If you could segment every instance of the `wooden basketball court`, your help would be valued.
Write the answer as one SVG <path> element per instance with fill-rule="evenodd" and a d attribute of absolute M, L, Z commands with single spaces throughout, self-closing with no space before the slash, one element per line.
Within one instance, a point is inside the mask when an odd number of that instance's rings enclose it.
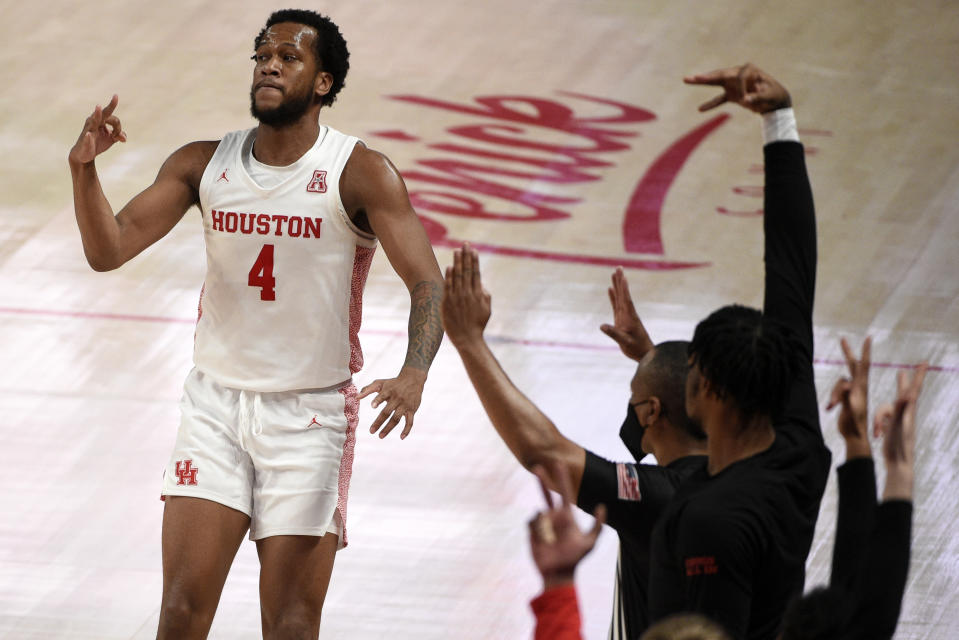
<path fill-rule="evenodd" d="M 653 339 L 689 338 L 697 321 L 723 303 L 762 304 L 761 143 L 759 118 L 733 106 L 700 115 L 695 109 L 712 91 L 682 85 L 682 75 L 753 60 L 791 90 L 818 206 L 820 256 L 816 313 L 817 382 L 823 407 L 834 380 L 844 372 L 838 338 L 874 336 L 873 400 L 892 398 L 897 370 L 927 358 L 932 365 L 921 400 L 912 565 L 897 639 L 950 639 L 959 625 L 959 508 L 957 504 L 959 381 L 959 4 L 932 0 L 912 3 L 592 1 L 350 1 L 315 6 L 339 23 L 353 54 L 346 89 L 321 119 L 387 153 L 400 169 L 445 267 L 455 245 L 467 239 L 478 247 L 494 311 L 488 335 L 511 378 L 573 439 L 608 458 L 628 457 L 618 437 L 633 367 L 597 328 L 611 317 L 605 290 L 614 266 L 622 264 Z M 117 272 L 95 274 L 85 262 L 73 213 L 67 153 L 92 107 L 119 93 L 118 113 L 130 138 L 97 161 L 106 191 L 116 209 L 151 181 L 164 158 L 181 144 L 253 125 L 248 112 L 251 42 L 274 6 L 257 2 L 0 2 L 6 34 L 0 47 L 7 72 L 0 103 L 0 531 L 0 637 L 17 638 L 154 638 L 160 597 L 160 475 L 174 441 L 182 382 L 191 365 L 193 325 L 205 266 L 199 216 L 192 210 L 169 236 Z M 338 555 L 323 618 L 322 637 L 352 639 L 526 638 L 533 628 L 528 602 L 541 588 L 526 542 L 526 519 L 541 505 L 537 487 L 494 433 L 450 344 L 437 356 L 411 438 L 379 440 L 364 431 L 376 414 L 363 404 L 349 510 L 350 548 Z M 394 375 L 404 358 L 408 295 L 379 252 L 366 289 L 363 335 L 366 364 L 356 383 Z M 228 580 L 210 637 L 241 639 L 260 637 L 255 549 L 244 543 Z M 606 637 L 618 540 L 608 528 L 577 573 L 586 638 Z M 809 564 L 808 586 L 828 581 L 836 501 L 831 478 Z M 844 460 L 832 415 L 823 424 L 836 464 Z"/>

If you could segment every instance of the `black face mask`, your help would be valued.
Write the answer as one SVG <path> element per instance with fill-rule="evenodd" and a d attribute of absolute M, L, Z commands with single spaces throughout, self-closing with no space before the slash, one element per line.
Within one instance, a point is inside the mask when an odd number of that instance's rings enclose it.
<path fill-rule="evenodd" d="M 627 415 L 621 427 L 619 434 L 623 443 L 633 456 L 637 463 L 647 454 L 643 451 L 641 444 L 645 429 L 640 423 L 635 410 L 635 404 L 629 403 L 627 410 Z"/>

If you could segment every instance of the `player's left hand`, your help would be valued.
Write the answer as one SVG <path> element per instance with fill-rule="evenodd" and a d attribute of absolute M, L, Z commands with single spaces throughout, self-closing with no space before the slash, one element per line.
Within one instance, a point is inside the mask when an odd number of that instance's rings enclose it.
<path fill-rule="evenodd" d="M 411 367 L 404 367 L 396 378 L 388 379 L 378 379 L 365 386 L 357 397 L 361 399 L 376 393 L 371 405 L 374 409 L 386 402 L 385 406 L 369 428 L 372 435 L 380 429 L 379 438 L 385 438 L 399 423 L 402 418 L 405 423 L 400 438 L 405 439 L 412 429 L 414 415 L 420 406 L 423 389 L 427 376 L 427 372 Z"/>

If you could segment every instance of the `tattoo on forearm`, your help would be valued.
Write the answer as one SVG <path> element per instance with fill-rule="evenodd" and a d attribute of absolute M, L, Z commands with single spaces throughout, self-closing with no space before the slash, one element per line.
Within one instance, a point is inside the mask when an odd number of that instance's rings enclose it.
<path fill-rule="evenodd" d="M 442 341 L 443 332 L 441 316 L 441 307 L 443 288 L 440 283 L 429 281 L 423 281 L 415 285 L 411 293 L 411 304 L 408 328 L 409 344 L 404 365 L 423 370 L 428 370 Z"/>

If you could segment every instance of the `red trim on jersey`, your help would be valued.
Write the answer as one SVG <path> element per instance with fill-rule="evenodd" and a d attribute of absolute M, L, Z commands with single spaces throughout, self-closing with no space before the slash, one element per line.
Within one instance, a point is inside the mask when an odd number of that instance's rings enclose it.
<path fill-rule="evenodd" d="M 347 421 L 347 429 L 339 468 L 338 487 L 337 509 L 340 515 L 342 527 L 342 543 L 345 548 L 347 544 L 347 501 L 353 461 L 359 408 L 358 392 L 355 385 L 351 383 L 338 390 L 344 397 L 344 411 Z"/>
<path fill-rule="evenodd" d="M 351 284 L 351 290 L 349 312 L 350 370 L 354 375 L 363 367 L 363 355 L 358 335 L 362 318 L 362 298 L 363 292 L 375 249 L 366 247 L 357 246 L 355 251 Z"/>
<path fill-rule="evenodd" d="M 205 290 L 205 281 L 202 286 L 198 301 L 198 313 L 195 327 L 194 336 L 194 344 L 196 340 L 196 334 L 199 322 L 203 315 L 203 311 L 202 302 Z"/>

